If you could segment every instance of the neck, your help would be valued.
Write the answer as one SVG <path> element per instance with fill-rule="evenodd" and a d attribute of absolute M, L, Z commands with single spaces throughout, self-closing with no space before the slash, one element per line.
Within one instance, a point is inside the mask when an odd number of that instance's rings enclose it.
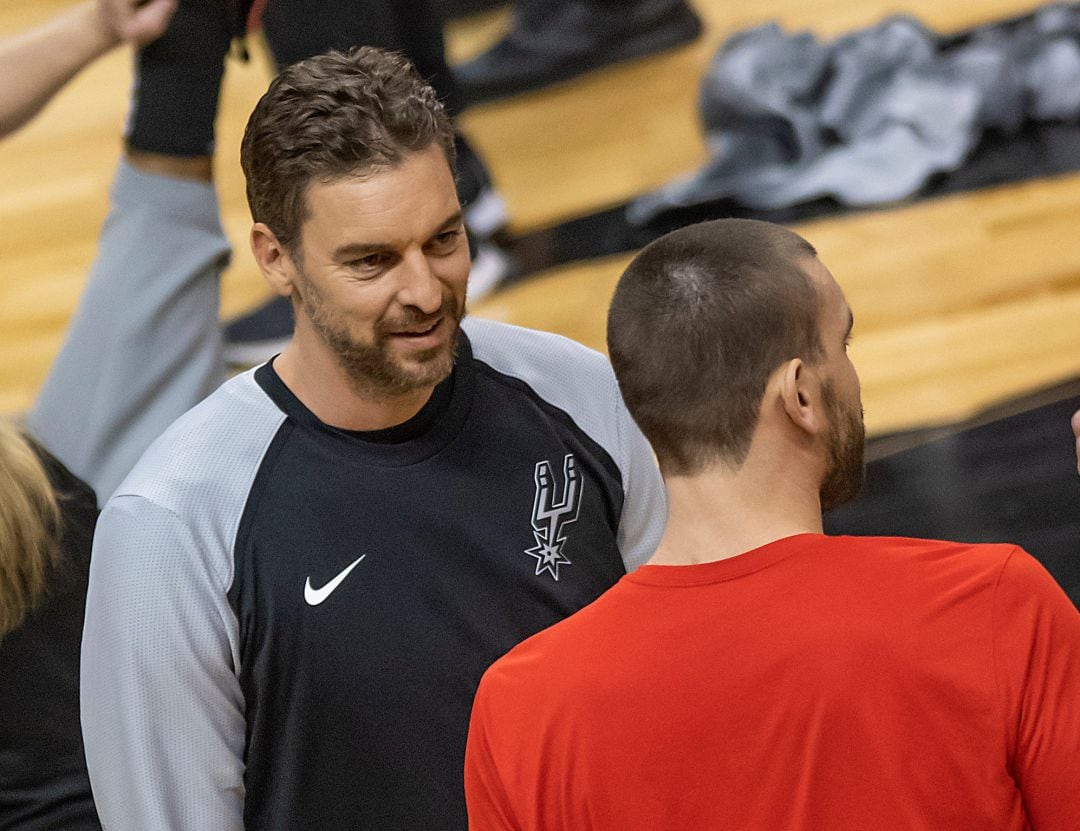
<path fill-rule="evenodd" d="M 311 348 L 300 339 L 294 338 L 274 361 L 274 368 L 281 380 L 300 401 L 323 423 L 342 429 L 360 431 L 370 431 L 390 428 L 406 422 L 418 413 L 431 397 L 435 384 L 400 394 L 386 394 L 372 388 L 359 385 L 349 376 L 334 357 L 325 350 Z"/>
<path fill-rule="evenodd" d="M 737 470 L 715 465 L 693 476 L 666 477 L 669 508 L 667 528 L 651 563 L 667 565 L 691 565 L 730 558 L 783 538 L 802 533 L 823 533 L 819 493 L 813 475 L 803 475 L 789 466 L 757 464 L 752 452 L 747 462 Z"/>

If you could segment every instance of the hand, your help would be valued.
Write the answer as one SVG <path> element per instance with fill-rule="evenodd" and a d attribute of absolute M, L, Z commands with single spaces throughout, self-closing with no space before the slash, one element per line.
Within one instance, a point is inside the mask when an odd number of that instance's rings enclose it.
<path fill-rule="evenodd" d="M 130 42 L 137 47 L 146 45 L 163 34 L 178 5 L 178 0 L 95 0 L 98 14 L 104 25 L 116 41 Z"/>
<path fill-rule="evenodd" d="M 1072 417 L 1071 422 L 1073 431 L 1076 438 L 1077 468 L 1080 473 L 1080 409 Z"/>

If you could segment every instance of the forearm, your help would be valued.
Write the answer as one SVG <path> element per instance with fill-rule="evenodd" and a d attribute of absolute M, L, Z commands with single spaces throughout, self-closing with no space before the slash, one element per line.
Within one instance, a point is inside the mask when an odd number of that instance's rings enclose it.
<path fill-rule="evenodd" d="M 0 136 L 6 135 L 21 126 L 37 113 L 62 86 L 88 64 L 117 44 L 119 40 L 93 2 L 86 1 L 73 7 L 44 25 L 0 43 L 0 76 L 4 81 L 0 86 Z"/>
<path fill-rule="evenodd" d="M 63 345 L 26 421 L 34 436 L 70 469 L 93 486 L 103 504 L 146 449 L 169 424 L 216 388 L 223 379 L 219 309 L 219 278 L 229 256 L 228 241 L 219 225 L 217 200 L 212 187 L 171 174 L 161 164 L 161 173 L 123 163 L 111 193 L 109 215 L 102 230 L 97 257 Z M 180 158 L 176 167 L 196 162 Z"/>

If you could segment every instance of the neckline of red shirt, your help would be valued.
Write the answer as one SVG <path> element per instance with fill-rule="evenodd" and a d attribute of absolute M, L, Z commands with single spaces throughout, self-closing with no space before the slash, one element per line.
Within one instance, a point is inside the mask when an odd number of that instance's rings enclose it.
<path fill-rule="evenodd" d="M 643 565 L 634 572 L 625 576 L 624 580 L 643 585 L 662 587 L 680 587 L 704 585 L 734 579 L 771 566 L 827 538 L 825 534 L 801 533 L 776 540 L 734 556 L 711 562 L 683 565 Z"/>

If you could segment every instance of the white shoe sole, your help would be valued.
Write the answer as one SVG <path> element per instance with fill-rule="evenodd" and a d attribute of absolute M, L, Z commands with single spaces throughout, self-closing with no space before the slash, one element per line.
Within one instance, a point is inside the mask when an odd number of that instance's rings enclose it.
<path fill-rule="evenodd" d="M 483 190 L 474 201 L 464 208 L 465 223 L 473 234 L 479 240 L 485 240 L 490 238 L 508 225 L 509 216 L 505 200 L 492 188 L 488 187 Z"/>
<path fill-rule="evenodd" d="M 508 276 L 510 269 L 510 260 L 508 255 L 493 245 L 478 244 L 477 249 L 477 254 L 473 261 L 468 283 L 467 296 L 467 302 L 475 302 L 489 294 Z"/>

